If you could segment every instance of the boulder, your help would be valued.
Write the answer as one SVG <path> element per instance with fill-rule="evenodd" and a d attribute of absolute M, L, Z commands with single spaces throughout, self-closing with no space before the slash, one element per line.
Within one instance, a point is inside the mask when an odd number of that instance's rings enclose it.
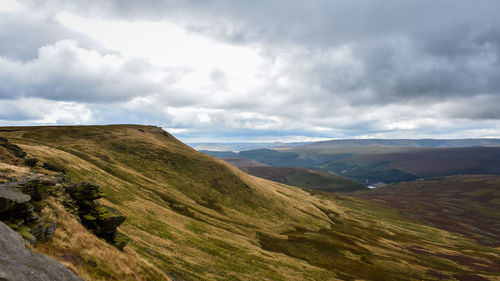
<path fill-rule="evenodd" d="M 0 138 L 0 146 L 2 146 L 4 147 L 15 156 L 19 158 L 22 158 L 26 156 L 27 155 L 19 146 L 8 142 L 8 139 L 4 138 Z"/>
<path fill-rule="evenodd" d="M 56 184 L 55 180 L 49 179 L 32 178 L 24 182 L 18 183 L 15 187 L 22 191 L 22 192 L 31 196 L 33 201 L 39 201 L 44 199 L 51 195 L 55 189 L 55 184 Z"/>
<path fill-rule="evenodd" d="M 98 185 L 95 185 L 97 184 L 90 182 L 84 181 L 78 184 L 72 184 L 68 185 L 67 190 L 73 199 L 77 200 L 78 201 L 92 201 L 103 197 L 103 195 L 100 191 Z"/>
<path fill-rule="evenodd" d="M 83 280 L 61 264 L 54 260 L 44 255 L 33 252 L 25 247 L 23 239 L 20 235 L 0 221 L 0 280 L 26 280 L 49 281 L 83 281 Z"/>
<path fill-rule="evenodd" d="M 65 205 L 69 208 L 73 208 L 74 212 L 77 213 L 83 225 L 95 233 L 96 236 L 103 238 L 109 243 L 121 250 L 125 247 L 129 240 L 126 236 L 117 232 L 117 227 L 123 223 L 126 218 L 117 210 L 110 207 L 101 205 L 95 200 L 104 197 L 97 185 L 93 183 L 84 181 L 78 184 L 66 184 L 66 190 L 72 199 L 66 200 Z"/>
<path fill-rule="evenodd" d="M 122 224 L 126 218 L 118 211 L 110 207 L 101 205 L 97 207 L 93 210 L 91 214 L 96 217 L 96 223 L 98 227 L 97 235 L 110 241 L 114 240 L 116 231 L 118 226 Z"/>
<path fill-rule="evenodd" d="M 17 204 L 27 203 L 31 200 L 31 196 L 20 192 L 13 189 L 9 187 L 0 187 L 0 213 L 1 213 L 8 210 L 12 208 Z"/>
<path fill-rule="evenodd" d="M 0 219 L 12 229 L 20 233 L 23 238 L 33 245 L 39 242 L 44 242 L 50 240 L 54 234 L 56 228 L 56 224 L 53 220 L 46 221 L 38 215 L 45 206 L 43 199 L 47 197 L 52 191 L 55 181 L 35 178 L 20 182 L 13 182 L 8 184 L 4 184 L 0 189 Z"/>

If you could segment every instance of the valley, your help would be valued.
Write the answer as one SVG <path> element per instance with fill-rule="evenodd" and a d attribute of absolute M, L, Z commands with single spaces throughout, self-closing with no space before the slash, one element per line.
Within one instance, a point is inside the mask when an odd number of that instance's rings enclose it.
<path fill-rule="evenodd" d="M 97 201 L 122 213 L 127 219 L 117 229 L 131 240 L 122 251 L 100 239 L 82 226 L 76 217 L 65 209 L 57 197 L 49 196 L 45 202 L 47 215 L 55 219 L 57 227 L 52 240 L 31 246 L 34 251 L 48 255 L 87 280 L 357 280 L 499 280 L 500 251 L 497 246 L 497 233 L 491 228 L 481 228 L 485 233 L 481 239 L 467 232 L 452 227 L 447 228 L 393 202 L 385 199 L 382 188 L 369 193 L 358 191 L 347 195 L 296 187 L 252 176 L 224 161 L 194 150 L 158 127 L 133 125 L 111 125 L 107 126 L 10 127 L 0 128 L 0 136 L 21 148 L 28 158 L 36 158 L 42 163 L 51 163 L 75 182 L 90 181 L 98 185 L 104 196 Z M 25 165 L 23 160 L 8 150 L 1 149 L 3 181 L 36 173 L 56 176 L 60 172 L 48 170 L 40 164 L 30 167 Z M 474 215 L 487 224 L 497 218 L 496 201 L 492 200 Z M 462 215 L 451 207 L 460 204 L 453 199 L 456 193 L 443 191 L 445 197 L 450 199 L 450 221 Z M 475 194 L 463 197 L 461 204 L 482 203 Z M 485 194 L 496 196 L 496 178 L 492 178 Z M 427 208 L 424 202 L 414 199 L 412 208 Z M 470 183 L 460 194 L 474 192 Z M 303 161 L 287 152 L 293 161 Z M 279 169 L 278 176 L 290 176 Z M 478 225 L 470 223 L 469 231 Z"/>

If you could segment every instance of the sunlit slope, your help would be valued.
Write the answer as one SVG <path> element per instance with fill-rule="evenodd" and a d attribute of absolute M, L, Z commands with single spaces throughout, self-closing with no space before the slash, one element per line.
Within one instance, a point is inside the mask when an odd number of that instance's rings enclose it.
<path fill-rule="evenodd" d="M 91 180 L 99 184 L 106 195 L 105 203 L 118 209 L 126 215 L 128 220 L 119 229 L 132 239 L 128 246 L 159 270 L 174 278 L 186 280 L 349 280 L 361 279 L 382 280 L 411 280 L 434 279 L 441 274 L 456 279 L 461 277 L 494 278 L 500 272 L 494 265 L 500 263 L 497 249 L 479 246 L 472 240 L 412 221 L 390 210 L 347 197 L 314 195 L 300 189 L 253 177 L 222 161 L 193 150 L 159 128 L 147 126 L 118 125 L 109 126 L 1 128 L 0 134 L 19 144 L 28 154 L 64 167 L 74 180 Z M 463 263 L 464 257 L 474 259 L 475 263 Z M 48 252 L 55 257 L 64 253 Z"/>

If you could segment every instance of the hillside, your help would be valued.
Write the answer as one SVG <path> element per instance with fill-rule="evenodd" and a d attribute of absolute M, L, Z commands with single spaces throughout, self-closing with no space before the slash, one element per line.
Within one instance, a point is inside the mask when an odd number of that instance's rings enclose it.
<path fill-rule="evenodd" d="M 210 155 L 223 158 L 236 157 L 260 162 L 268 165 L 282 167 L 297 167 L 319 169 L 329 171 L 355 180 L 365 184 L 374 184 L 380 182 L 393 183 L 437 176 L 446 176 L 464 174 L 487 174 L 500 175 L 500 147 L 467 147 L 433 148 L 420 148 L 389 146 L 363 146 L 361 141 L 359 146 L 343 147 L 332 147 L 326 144 L 324 147 L 319 145 L 310 147 L 290 147 L 278 150 L 264 149 L 242 151 L 238 153 L 226 152 L 204 151 Z"/>
<path fill-rule="evenodd" d="M 126 221 L 118 229 L 131 239 L 123 253 L 88 232 L 53 198 L 47 198 L 48 213 L 57 220 L 58 227 L 52 240 L 35 246 L 35 250 L 49 255 L 88 280 L 163 280 L 337 280 L 436 280 L 444 278 L 460 280 L 488 280 L 499 279 L 500 249 L 491 247 L 481 246 L 472 239 L 424 224 L 390 209 L 363 200 L 337 195 L 313 194 L 298 188 L 250 176 L 226 162 L 195 151 L 157 127 L 129 125 L 107 126 L 33 127 L 0 127 L 0 135 L 21 147 L 28 155 L 62 168 L 75 181 L 92 181 L 99 185 L 106 197 L 101 202 L 118 210 L 126 216 Z M 6 160 L 1 169 L 33 171 L 9 160 L 8 152 L 2 150 Z"/>
<path fill-rule="evenodd" d="M 383 204 L 395 208 L 408 215 L 429 223 L 443 229 L 463 234 L 476 240 L 483 245 L 500 246 L 500 176 L 472 175 L 462 175 L 401 183 L 363 192 L 352 193 L 351 195 Z"/>
<path fill-rule="evenodd" d="M 241 169 L 251 175 L 278 182 L 299 187 L 332 192 L 348 192 L 366 189 L 367 187 L 351 179 L 337 175 L 331 172 L 314 169 L 291 167 L 274 167 L 254 161 L 241 158 L 221 158 L 225 161 Z"/>

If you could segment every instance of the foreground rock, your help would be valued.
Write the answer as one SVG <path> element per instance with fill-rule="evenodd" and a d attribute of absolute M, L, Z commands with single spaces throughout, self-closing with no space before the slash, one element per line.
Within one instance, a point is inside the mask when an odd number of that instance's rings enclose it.
<path fill-rule="evenodd" d="M 32 244 L 39 242 L 44 242 L 50 240 L 56 229 L 56 222 L 50 219 L 43 218 L 39 215 L 41 211 L 45 206 L 44 200 L 55 188 L 55 182 L 50 180 L 43 180 L 36 178 L 20 182 L 14 182 L 0 186 L 0 219 L 12 229 L 18 232 L 25 239 Z"/>
<path fill-rule="evenodd" d="M 30 250 L 25 248 L 23 238 L 17 233 L 0 221 L 0 280 L 9 280 L 13 281 L 20 280 L 27 280 L 50 281 L 76 280 L 81 281 L 83 280 L 61 264 L 44 255 L 35 253 Z"/>
<path fill-rule="evenodd" d="M 32 199 L 29 195 L 22 193 L 11 188 L 5 187 L 0 186 L 0 213 L 6 211 L 11 208 L 13 207 L 17 204 L 21 204 L 29 202 Z"/>
<path fill-rule="evenodd" d="M 103 197 L 103 195 L 97 185 L 93 183 L 84 181 L 78 184 L 70 184 L 65 188 L 71 197 L 71 201 L 67 205 L 72 207 L 79 216 L 82 223 L 84 225 L 95 233 L 99 237 L 103 238 L 109 243 L 121 250 L 125 247 L 129 239 L 123 234 L 117 231 L 117 227 L 123 223 L 126 218 L 118 211 L 110 207 L 99 204 L 96 200 Z"/>

